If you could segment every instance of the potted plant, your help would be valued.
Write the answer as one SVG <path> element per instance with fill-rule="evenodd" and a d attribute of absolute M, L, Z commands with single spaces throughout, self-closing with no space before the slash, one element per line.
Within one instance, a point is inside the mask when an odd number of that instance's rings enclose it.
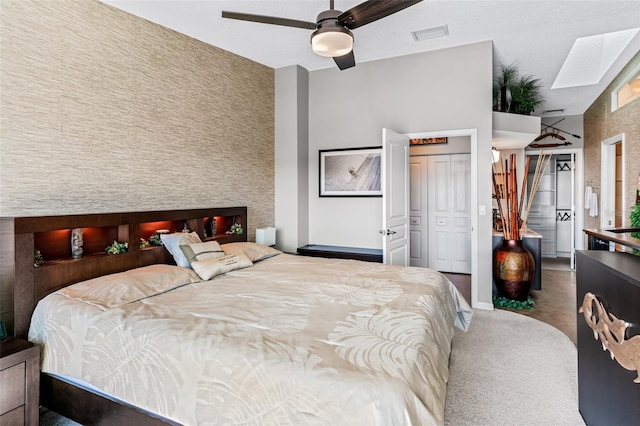
<path fill-rule="evenodd" d="M 511 99 L 510 87 L 514 84 L 519 74 L 518 75 L 517 65 L 513 64 L 508 66 L 500 65 L 498 74 L 494 78 L 494 110 L 502 112 L 508 112 Z"/>
<path fill-rule="evenodd" d="M 494 250 L 493 274 L 497 289 L 500 296 L 509 300 L 527 303 L 535 272 L 535 264 L 532 254 L 524 247 L 523 238 L 526 231 L 531 204 L 549 164 L 552 155 L 541 152 L 536 163 L 535 169 L 528 196 L 525 196 L 525 186 L 529 172 L 530 157 L 527 157 L 520 195 L 518 189 L 516 162 L 516 155 L 512 153 L 506 163 L 493 163 L 493 184 L 498 206 L 498 210 L 503 226 L 503 243 Z"/>
<path fill-rule="evenodd" d="M 637 203 L 631 210 L 630 219 L 630 224 L 632 228 L 640 228 L 640 204 Z M 640 232 L 631 232 L 629 236 L 640 239 Z M 640 255 L 640 251 L 634 248 L 633 253 L 636 255 Z"/>
<path fill-rule="evenodd" d="M 498 75 L 494 79 L 494 91 L 495 95 L 494 108 L 497 111 L 528 115 L 535 110 L 535 108 L 543 102 L 540 92 L 542 85 L 540 80 L 529 75 L 521 75 L 516 64 L 506 66 L 501 64 Z"/>

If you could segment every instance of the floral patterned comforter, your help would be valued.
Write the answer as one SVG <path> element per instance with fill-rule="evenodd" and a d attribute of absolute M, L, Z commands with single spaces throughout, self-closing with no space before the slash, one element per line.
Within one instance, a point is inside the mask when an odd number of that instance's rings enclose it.
<path fill-rule="evenodd" d="M 386 265 L 339 259 L 324 259 L 282 254 L 200 283 L 190 269 L 164 265 L 165 270 L 146 270 L 142 290 L 131 291 L 141 280 L 126 273 L 100 278 L 100 283 L 87 282 L 62 289 L 40 301 L 33 316 L 29 339 L 43 346 L 42 371 L 78 379 L 120 399 L 184 424 L 330 425 L 442 425 L 451 345 L 455 325 L 466 330 L 473 312 L 447 278 L 429 269 Z M 163 282 L 162 286 L 149 279 L 149 275 Z"/>

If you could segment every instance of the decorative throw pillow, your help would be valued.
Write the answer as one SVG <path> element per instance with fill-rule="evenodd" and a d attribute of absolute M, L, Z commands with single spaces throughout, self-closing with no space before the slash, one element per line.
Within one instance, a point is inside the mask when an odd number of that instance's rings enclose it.
<path fill-rule="evenodd" d="M 186 233 L 178 232 L 180 233 L 165 234 L 161 234 L 160 238 L 164 246 L 172 255 L 177 265 L 183 267 L 189 268 L 190 264 L 180 248 L 180 245 L 188 245 L 202 242 L 200 238 L 196 232 Z"/>
<path fill-rule="evenodd" d="M 233 243 L 228 243 L 221 246 L 224 251 L 227 255 L 241 252 L 245 254 L 252 262 L 256 262 L 282 253 L 282 252 L 269 246 L 253 242 L 235 242 Z"/>
<path fill-rule="evenodd" d="M 237 269 L 245 268 L 254 265 L 247 256 L 240 252 L 240 253 L 204 260 L 194 261 L 191 265 L 194 271 L 204 280 L 208 280 L 218 275 Z"/>
<path fill-rule="evenodd" d="M 190 264 L 196 261 L 200 261 L 224 256 L 225 254 L 220 245 L 216 240 L 207 242 L 185 245 L 180 245 L 180 248 Z"/>

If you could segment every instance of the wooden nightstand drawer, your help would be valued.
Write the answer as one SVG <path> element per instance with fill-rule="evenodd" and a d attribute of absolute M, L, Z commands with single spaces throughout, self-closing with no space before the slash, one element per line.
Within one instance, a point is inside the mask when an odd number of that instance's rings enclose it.
<path fill-rule="evenodd" d="M 12 426 L 26 424 L 25 422 L 24 409 L 24 405 L 6 413 L 0 416 L 0 426 Z"/>
<path fill-rule="evenodd" d="M 10 337 L 0 342 L 0 426 L 38 425 L 39 421 L 39 347 L 25 340 Z"/>
<path fill-rule="evenodd" d="M 25 362 L 23 362 L 0 371 L 0 382 L 2 385 L 2 390 L 0 394 L 0 415 L 4 414 L 16 408 L 24 405 L 25 401 Z"/>

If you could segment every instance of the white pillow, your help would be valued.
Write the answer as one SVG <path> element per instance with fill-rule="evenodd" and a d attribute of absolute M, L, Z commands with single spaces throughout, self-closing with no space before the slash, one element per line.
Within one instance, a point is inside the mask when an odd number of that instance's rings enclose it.
<path fill-rule="evenodd" d="M 224 256 L 225 254 L 220 245 L 217 241 L 210 241 L 208 242 L 198 243 L 186 245 L 181 245 L 179 246 L 181 250 L 190 264 L 196 261 L 200 261 Z"/>
<path fill-rule="evenodd" d="M 180 248 L 180 245 L 188 245 L 202 242 L 200 238 L 196 232 L 186 233 L 178 232 L 180 233 L 164 234 L 159 235 L 164 246 L 172 255 L 176 263 L 176 265 L 189 268 L 190 264 Z"/>
<path fill-rule="evenodd" d="M 211 258 L 206 260 L 194 261 L 191 265 L 194 271 L 204 280 L 208 280 L 218 275 L 237 269 L 245 268 L 253 265 L 250 259 L 242 253 L 238 253 L 233 255 L 228 255 L 216 258 Z"/>

